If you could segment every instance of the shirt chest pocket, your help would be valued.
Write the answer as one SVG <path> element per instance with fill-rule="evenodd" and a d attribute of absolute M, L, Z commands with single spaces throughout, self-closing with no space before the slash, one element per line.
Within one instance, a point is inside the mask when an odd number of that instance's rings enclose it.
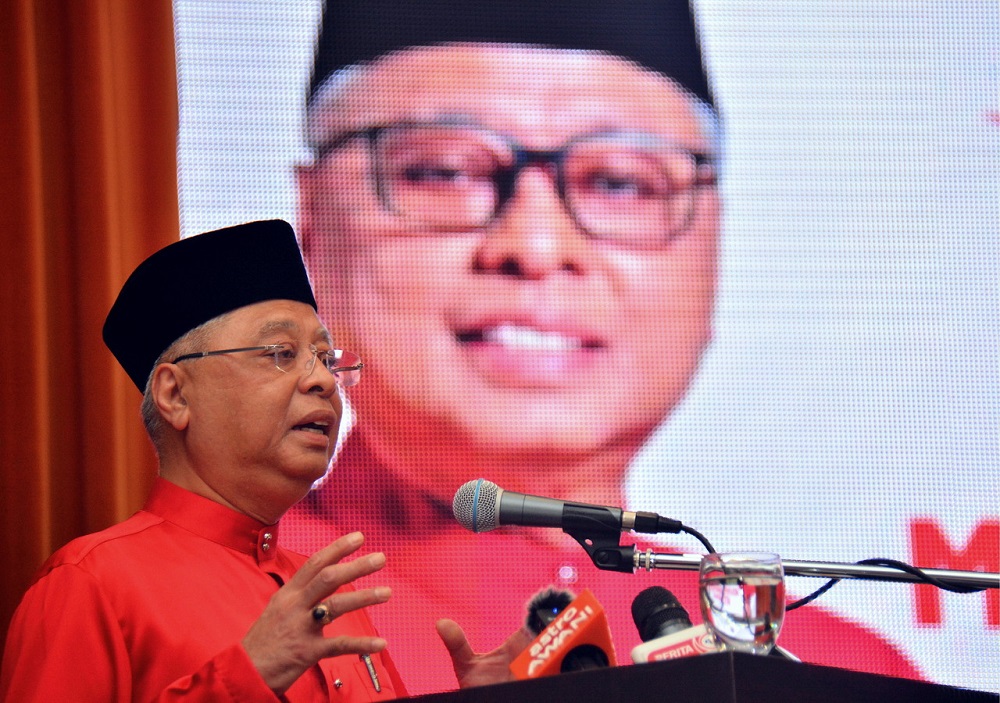
<path fill-rule="evenodd" d="M 398 697 L 393 688 L 393 684 L 378 655 L 372 655 L 368 658 L 348 654 L 322 661 L 321 667 L 324 671 L 330 691 L 330 698 L 334 701 L 372 701 L 389 700 Z"/>

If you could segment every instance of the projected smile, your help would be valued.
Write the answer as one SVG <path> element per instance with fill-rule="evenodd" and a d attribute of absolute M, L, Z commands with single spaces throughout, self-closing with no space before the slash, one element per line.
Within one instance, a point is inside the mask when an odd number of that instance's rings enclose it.
<path fill-rule="evenodd" d="M 456 339 L 463 344 L 485 344 L 494 345 L 515 351 L 540 352 L 571 352 L 604 348 L 603 343 L 592 337 L 568 331 L 548 329 L 543 329 L 536 326 L 511 322 L 505 322 L 471 329 L 457 330 Z"/>
<path fill-rule="evenodd" d="M 482 343 L 498 345 L 513 350 L 549 352 L 570 352 L 585 349 L 593 349 L 602 346 L 598 341 L 556 331 L 544 330 L 529 326 L 511 323 L 505 323 L 474 330 L 459 331 L 456 336 L 460 342 L 467 344 Z"/>

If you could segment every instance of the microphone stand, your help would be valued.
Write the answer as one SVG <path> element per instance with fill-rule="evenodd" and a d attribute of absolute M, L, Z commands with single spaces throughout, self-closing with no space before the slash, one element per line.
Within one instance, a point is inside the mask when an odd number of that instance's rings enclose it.
<path fill-rule="evenodd" d="M 803 561 L 781 559 L 785 574 L 833 579 L 857 579 L 881 581 L 923 583 L 922 579 L 916 575 L 889 567 L 831 562 Z M 633 571 L 660 569 L 699 571 L 702 556 L 695 554 L 671 554 L 655 553 L 649 549 L 644 552 L 635 550 L 633 545 Z M 1000 573 L 921 568 L 924 573 L 940 581 L 959 587 L 982 589 L 1000 589 Z"/>
<path fill-rule="evenodd" d="M 636 549 L 634 545 L 620 545 L 620 532 L 591 520 L 582 520 L 563 530 L 576 540 L 588 554 L 596 567 L 603 570 L 631 573 L 641 570 L 663 569 L 696 571 L 700 569 L 701 555 L 656 553 L 649 549 L 643 552 Z M 829 562 L 785 560 L 781 558 L 785 574 L 833 579 L 857 579 L 892 582 L 926 583 L 919 575 L 886 566 Z M 926 575 L 952 587 L 970 589 L 1000 589 L 1000 573 L 925 568 L 920 570 Z"/>

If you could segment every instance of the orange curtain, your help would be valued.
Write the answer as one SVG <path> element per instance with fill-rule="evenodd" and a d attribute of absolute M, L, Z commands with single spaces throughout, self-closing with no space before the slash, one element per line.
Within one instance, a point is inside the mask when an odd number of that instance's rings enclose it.
<path fill-rule="evenodd" d="M 139 508 L 155 473 L 155 461 L 138 416 L 140 396 L 100 340 L 103 318 L 129 272 L 145 257 L 179 236 L 176 167 L 177 97 L 171 0 L 5 0 L 0 5 L 0 231 L 2 238 L 0 287 L 3 333 L 0 342 L 0 475 L 3 566 L 0 570 L 0 633 L 5 634 L 9 618 L 34 572 L 53 550 L 70 539 L 121 520 Z"/>

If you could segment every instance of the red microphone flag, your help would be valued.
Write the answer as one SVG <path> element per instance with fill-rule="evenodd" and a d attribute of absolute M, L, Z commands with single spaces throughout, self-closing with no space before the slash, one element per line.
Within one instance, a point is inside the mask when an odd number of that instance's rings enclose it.
<path fill-rule="evenodd" d="M 604 609 L 589 590 L 585 590 L 556 616 L 511 664 L 510 668 L 515 677 L 520 680 L 554 675 L 569 670 L 617 665 L 609 627 Z"/>

